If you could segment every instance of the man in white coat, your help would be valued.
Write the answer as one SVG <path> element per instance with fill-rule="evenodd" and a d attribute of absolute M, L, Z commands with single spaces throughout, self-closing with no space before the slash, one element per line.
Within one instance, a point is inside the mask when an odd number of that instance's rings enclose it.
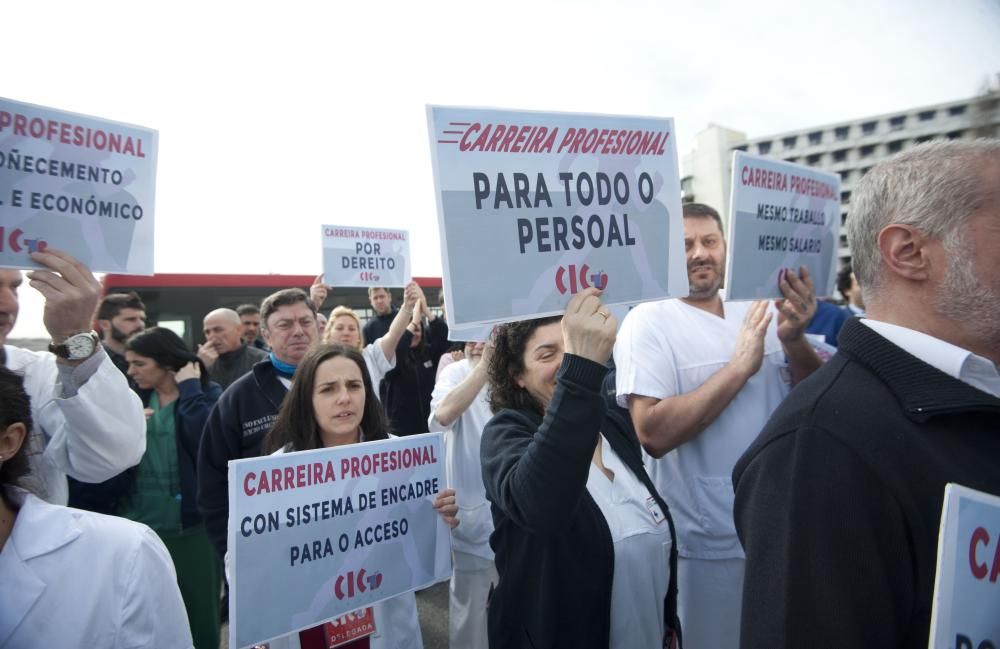
<path fill-rule="evenodd" d="M 492 346 L 486 343 L 466 343 L 465 358 L 446 367 L 437 379 L 431 401 L 431 412 L 428 423 L 430 432 L 445 431 L 446 483 L 456 491 L 459 525 L 452 530 L 454 569 L 450 585 L 449 617 L 450 646 L 472 649 L 487 649 L 487 599 L 491 586 L 497 579 L 493 553 L 488 543 L 494 526 L 481 474 L 480 445 L 483 429 L 492 416 L 486 396 L 487 373 Z"/>
<path fill-rule="evenodd" d="M 772 307 L 768 302 L 723 302 L 720 292 L 726 260 L 726 245 L 718 212 L 709 206 L 693 203 L 684 206 L 683 217 L 689 284 L 689 297 L 642 304 L 629 312 L 622 325 L 614 348 L 618 404 L 628 407 L 641 443 L 652 459 L 647 462 L 649 474 L 669 506 L 678 529 L 678 608 L 686 649 L 735 649 L 739 644 L 744 557 L 733 523 L 734 492 L 730 475 L 737 460 L 755 438 L 793 385 L 821 365 L 804 332 L 816 309 L 815 294 L 807 273 L 784 272 L 779 284 L 785 297 Z"/>
<path fill-rule="evenodd" d="M 15 324 L 19 308 L 17 292 L 24 280 L 19 270 L 0 269 L 0 363 L 24 377 L 24 384 L 30 398 L 34 425 L 28 441 L 32 468 L 32 490 L 51 503 L 65 505 L 68 498 L 66 474 L 82 482 L 102 482 L 138 463 L 145 451 L 146 426 L 141 402 L 99 343 L 99 338 L 92 328 L 94 314 L 101 292 L 101 286 L 87 267 L 66 253 L 49 249 L 43 252 L 32 252 L 30 258 L 46 268 L 27 272 L 28 284 L 45 296 L 43 322 L 51 337 L 50 352 L 36 352 L 5 344 L 8 335 Z"/>

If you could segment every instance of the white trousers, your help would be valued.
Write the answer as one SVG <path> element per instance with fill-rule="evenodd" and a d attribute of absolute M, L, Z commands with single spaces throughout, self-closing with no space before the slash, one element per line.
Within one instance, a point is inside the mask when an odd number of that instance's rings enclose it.
<path fill-rule="evenodd" d="M 745 559 L 700 560 L 680 557 L 678 563 L 678 608 L 685 649 L 738 649 Z"/>
<path fill-rule="evenodd" d="M 449 615 L 450 647 L 465 649 L 488 649 L 487 628 L 487 600 L 491 585 L 497 583 L 498 578 L 494 562 L 468 553 L 454 552 L 455 566 L 450 582 Z"/>

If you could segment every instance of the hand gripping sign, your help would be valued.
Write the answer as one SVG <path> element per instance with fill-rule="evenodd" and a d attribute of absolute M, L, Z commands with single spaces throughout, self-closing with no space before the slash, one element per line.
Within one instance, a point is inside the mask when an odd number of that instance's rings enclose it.
<path fill-rule="evenodd" d="M 154 202 L 158 132 L 145 128 L 8 100 L 0 98 L 0 222 L 0 267 L 37 268 L 28 253 L 53 247 L 71 254 L 93 271 L 148 275 L 153 273 Z"/>
<path fill-rule="evenodd" d="M 733 160 L 731 213 L 726 276 L 726 298 L 733 300 L 753 300 L 782 297 L 779 286 L 780 273 L 785 267 L 797 271 L 801 265 L 808 269 L 819 297 L 832 295 L 836 276 L 840 220 L 840 176 L 809 167 L 735 151 Z"/>
<path fill-rule="evenodd" d="M 441 240 L 445 296 L 451 325 L 466 326 L 560 314 L 574 294 L 591 286 L 602 288 L 604 304 L 632 303 L 688 294 L 676 150 L 672 119 L 556 113 L 525 112 L 433 106 L 427 107 Z"/>

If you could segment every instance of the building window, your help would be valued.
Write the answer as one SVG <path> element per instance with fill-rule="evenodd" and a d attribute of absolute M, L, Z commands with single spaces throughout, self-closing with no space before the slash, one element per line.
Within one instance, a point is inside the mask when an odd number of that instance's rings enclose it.
<path fill-rule="evenodd" d="M 783 138 L 782 142 L 785 149 L 791 149 L 795 147 L 797 142 L 797 136 L 791 136 Z"/>
<path fill-rule="evenodd" d="M 957 139 L 961 139 L 964 133 L 964 130 L 958 130 L 947 133 L 947 138 L 953 140 Z"/>
<path fill-rule="evenodd" d="M 935 110 L 926 110 L 928 111 L 923 111 L 918 114 L 919 121 L 929 121 L 935 118 L 936 112 Z"/>
<path fill-rule="evenodd" d="M 903 147 L 904 140 L 898 140 L 887 143 L 887 149 L 889 153 L 895 153 L 901 151 Z"/>
<path fill-rule="evenodd" d="M 952 116 L 956 116 L 964 114 L 966 111 L 966 105 L 959 105 L 957 106 L 953 106 L 948 109 L 948 114 Z"/>
<path fill-rule="evenodd" d="M 859 148 L 859 153 L 860 157 L 865 158 L 863 157 L 868 157 L 874 154 L 875 149 L 875 145 L 867 145 Z"/>
<path fill-rule="evenodd" d="M 832 157 L 834 162 L 841 162 L 846 160 L 847 156 L 847 149 L 842 149 L 833 152 Z"/>
<path fill-rule="evenodd" d="M 835 139 L 839 141 L 846 140 L 849 134 L 849 127 L 837 127 L 834 131 Z"/>
<path fill-rule="evenodd" d="M 849 170 L 844 170 L 839 172 L 840 177 L 842 182 L 846 182 L 850 179 L 851 171 Z"/>
<path fill-rule="evenodd" d="M 734 150 L 746 152 L 748 149 L 748 145 L 743 144 L 745 145 L 741 145 L 734 147 Z"/>
<path fill-rule="evenodd" d="M 871 121 L 862 124 L 861 126 L 863 135 L 870 135 L 876 133 L 877 121 Z"/>
<path fill-rule="evenodd" d="M 792 157 L 785 158 L 785 161 L 791 163 L 798 163 L 799 158 L 794 156 Z"/>
<path fill-rule="evenodd" d="M 807 165 L 814 165 L 819 164 L 821 158 L 821 154 L 814 154 L 807 156 L 806 161 Z"/>
<path fill-rule="evenodd" d="M 808 134 L 808 140 L 810 145 L 816 145 L 822 143 L 822 131 L 817 131 Z"/>
<path fill-rule="evenodd" d="M 922 136 L 915 139 L 915 142 L 918 144 L 932 141 L 934 138 L 934 136 L 928 135 L 926 136 Z"/>
<path fill-rule="evenodd" d="M 841 193 L 841 202 L 844 203 L 850 203 L 851 193 L 850 191 L 844 191 L 842 192 Z"/>
<path fill-rule="evenodd" d="M 897 130 L 901 130 L 904 128 L 906 117 L 904 116 L 897 116 L 889 119 L 889 124 L 890 130 L 896 131 Z"/>
<path fill-rule="evenodd" d="M 769 153 L 771 149 L 771 141 L 766 141 L 764 142 L 760 142 L 757 144 L 758 152 L 763 155 Z"/>

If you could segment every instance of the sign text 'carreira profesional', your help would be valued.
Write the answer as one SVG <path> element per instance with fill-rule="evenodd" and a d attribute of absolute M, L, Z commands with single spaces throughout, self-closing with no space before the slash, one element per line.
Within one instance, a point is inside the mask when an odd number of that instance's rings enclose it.
<path fill-rule="evenodd" d="M 458 327 L 528 318 L 560 311 L 573 294 L 592 286 L 603 289 L 606 303 L 635 302 L 686 293 L 686 279 L 680 278 L 684 267 L 676 157 L 672 119 L 502 111 L 429 106 L 428 112 L 443 252 L 445 293 L 449 316 Z M 482 277 L 498 278 L 489 291 L 482 291 Z"/>
<path fill-rule="evenodd" d="M 243 647 L 301 630 L 391 597 L 447 578 L 450 571 L 448 530 L 430 504 L 443 486 L 441 434 L 429 434 L 239 461 L 230 464 L 230 525 L 229 529 L 231 646 Z"/>

